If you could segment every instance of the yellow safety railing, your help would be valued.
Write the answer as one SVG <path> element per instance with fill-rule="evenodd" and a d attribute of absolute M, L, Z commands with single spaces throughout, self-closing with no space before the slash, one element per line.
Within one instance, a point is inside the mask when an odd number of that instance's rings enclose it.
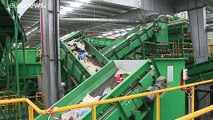
<path fill-rule="evenodd" d="M 200 116 L 209 112 L 213 111 L 213 105 L 212 105 L 210 106 L 209 106 L 200 110 L 197 111 L 189 114 L 185 116 L 181 117 L 175 120 L 190 120 Z"/>
<path fill-rule="evenodd" d="M 21 102 L 25 102 L 29 104 L 28 110 L 29 114 L 29 120 L 34 120 L 34 109 L 37 113 L 42 114 L 51 114 L 55 113 L 68 111 L 74 109 L 88 107 L 92 107 L 92 119 L 95 120 L 96 120 L 96 106 L 98 105 L 110 103 L 122 101 L 132 99 L 138 98 L 154 94 L 156 95 L 156 120 L 160 120 L 160 94 L 164 92 L 167 92 L 181 89 L 182 88 L 186 88 L 191 87 L 192 92 L 192 96 L 191 103 L 192 103 L 191 108 L 192 114 L 194 111 L 194 87 L 197 86 L 206 84 L 211 83 L 213 83 L 213 79 L 207 81 L 199 82 L 191 84 L 174 87 L 164 89 L 148 92 L 141 93 L 127 96 L 114 98 L 110 99 L 102 100 L 94 102 L 91 102 L 79 104 L 69 106 L 61 107 L 53 109 L 42 110 L 39 108 L 27 98 L 23 98 L 7 100 L 2 100 L 0 101 L 0 105 L 3 104 L 17 103 Z"/>

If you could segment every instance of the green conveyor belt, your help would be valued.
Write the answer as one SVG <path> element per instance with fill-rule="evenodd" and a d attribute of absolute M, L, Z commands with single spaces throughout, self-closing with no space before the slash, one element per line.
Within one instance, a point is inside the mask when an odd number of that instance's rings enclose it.
<path fill-rule="evenodd" d="M 151 47 L 150 46 L 146 46 L 146 48 L 159 49 L 157 48 L 162 46 L 156 46 L 156 43 L 161 42 L 168 42 L 168 31 L 169 29 L 173 31 L 178 30 L 182 28 L 182 26 L 184 26 L 187 24 L 184 22 L 180 22 L 177 24 L 171 23 L 167 30 L 167 23 L 160 21 L 157 20 L 153 22 L 146 25 L 139 25 L 125 35 L 119 38 L 101 50 L 100 52 L 91 45 L 91 41 L 88 41 L 88 38 L 85 38 L 81 39 L 81 42 L 84 42 L 86 46 L 86 50 L 91 54 L 96 56 L 96 59 L 92 60 L 95 63 L 102 63 L 101 67 L 108 63 L 108 59 L 110 60 L 114 60 L 127 59 L 132 56 L 138 52 L 140 57 L 142 55 L 141 50 L 143 50 L 142 44 L 146 43 L 150 43 Z M 64 80 L 69 80 L 70 78 L 71 84 L 66 84 L 69 86 L 77 86 L 83 82 L 86 79 L 92 75 L 94 75 L 84 66 L 86 65 L 81 63 L 67 47 L 65 43 L 69 42 L 75 38 L 75 40 L 79 40 L 82 35 L 83 35 L 82 31 L 79 31 L 72 33 L 65 36 L 61 38 L 62 54 L 64 54 L 64 57 L 62 61 L 64 71 L 62 76 Z M 169 45 L 165 45 L 167 47 L 163 46 L 163 49 L 168 49 Z M 69 90 L 73 89 L 75 87 L 70 87 Z M 154 53 L 157 54 L 159 53 L 151 51 Z M 176 40 L 178 36 L 175 36 Z M 149 42 L 153 42 L 153 45 Z M 176 28 L 176 25 L 177 25 L 178 28 Z M 103 37 L 103 41 L 105 40 Z"/>
<path fill-rule="evenodd" d="M 118 60 L 122 59 L 129 54 L 134 50 L 140 46 L 142 46 L 143 42 L 150 39 L 157 42 L 164 42 L 168 41 L 168 34 L 167 23 L 166 23 L 159 21 L 155 21 L 151 23 L 150 23 L 145 26 L 142 26 L 140 25 L 136 27 L 128 33 L 125 35 L 119 38 L 112 43 L 101 50 L 101 53 L 110 60 Z"/>
<path fill-rule="evenodd" d="M 187 27 L 188 25 L 186 21 L 182 21 L 174 22 L 168 24 L 168 30 L 167 27 L 167 23 L 157 20 L 153 22 L 145 25 L 139 25 L 125 35 L 119 38 L 107 46 L 103 48 L 100 52 L 91 45 L 92 44 L 97 44 L 93 42 L 96 40 L 93 38 L 87 37 L 82 37 L 84 35 L 82 31 L 77 31 L 67 35 L 61 38 L 62 53 L 67 54 L 67 53 L 70 55 L 66 55 L 64 61 L 65 72 L 67 72 L 71 73 L 71 77 L 76 79 L 71 81 L 75 81 L 75 87 L 87 78 L 92 74 L 85 66 L 85 65 L 80 62 L 68 49 L 65 44 L 66 43 L 74 39 L 78 40 L 81 38 L 81 42 L 84 42 L 86 45 L 86 50 L 91 54 L 97 56 L 93 63 L 99 63 L 103 64 L 101 66 L 105 65 L 109 61 L 107 59 L 111 60 L 130 59 L 141 59 L 141 55 L 143 58 L 147 58 L 145 54 L 154 54 L 151 56 L 147 56 L 151 58 L 157 56 L 158 52 L 156 51 L 152 51 L 155 49 L 159 49 L 159 51 L 167 50 L 166 52 L 170 50 L 168 50 L 170 46 L 167 44 L 162 47 L 156 44 L 159 42 L 166 42 L 168 43 L 168 38 L 170 43 L 173 40 L 170 34 L 173 34 L 173 30 L 178 32 L 178 34 L 174 33 L 175 34 L 174 38 L 176 42 L 180 35 L 184 36 L 182 35 L 185 34 L 180 32 L 184 26 Z M 105 44 L 108 40 L 103 38 L 96 38 L 96 39 L 101 40 L 101 44 Z M 158 48 L 160 47 L 163 49 L 162 50 Z M 144 49 L 148 49 L 145 52 Z M 73 56 L 71 57 L 66 58 L 68 57 L 67 56 Z M 75 63 L 72 65 L 73 61 Z M 73 58 L 71 59 L 68 58 Z M 72 66 L 77 66 L 75 67 Z"/>
<path fill-rule="evenodd" d="M 78 32 L 68 34 L 60 39 L 62 59 L 62 71 L 63 69 L 62 75 L 64 80 L 62 81 L 67 81 L 67 85 L 72 86 L 67 89 L 72 89 L 76 86 L 77 86 L 92 75 L 95 74 L 87 68 L 86 67 L 86 63 L 82 62 L 77 58 L 72 51 L 70 51 L 67 45 L 67 42 L 72 41 L 75 36 L 81 36 L 79 35 L 83 33 L 79 31 L 76 31 Z M 85 48 L 88 53 L 94 57 L 87 59 L 90 60 L 94 65 L 96 64 L 101 67 L 108 63 L 108 59 L 107 59 L 98 51 L 88 42 L 87 41 L 83 41 L 85 45 Z"/>
<path fill-rule="evenodd" d="M 201 81 L 206 80 L 213 79 L 213 60 L 211 60 L 204 62 L 200 63 L 190 66 L 186 69 L 188 69 L 189 80 L 186 81 L 186 83 L 192 83 Z"/>
<path fill-rule="evenodd" d="M 180 71 L 184 66 L 184 60 L 174 59 L 167 59 L 165 60 L 156 60 L 157 67 L 153 67 L 152 63 L 148 60 L 144 60 L 138 61 L 136 60 L 132 61 L 118 60 L 110 62 L 106 65 L 98 72 L 94 75 L 89 78 L 77 87 L 74 89 L 52 106 L 52 107 L 58 107 L 76 104 L 81 102 L 81 101 L 87 94 L 94 95 L 93 98 L 97 95 L 101 95 L 100 91 L 102 92 L 104 88 L 111 85 L 113 90 L 106 95 L 100 99 L 106 99 L 138 93 L 145 92 L 148 87 L 153 85 L 155 80 L 159 74 L 157 68 L 158 66 L 161 75 L 167 76 L 167 66 L 174 66 L 174 81 L 169 83 L 171 87 L 180 84 L 178 79 L 179 75 L 177 71 Z M 124 120 L 138 118 L 148 120 L 155 117 L 155 101 L 151 103 L 147 103 L 144 98 L 138 98 L 138 99 L 122 101 L 122 102 L 111 104 L 97 105 L 97 119 L 115 120 L 124 119 Z M 184 92 L 178 91 L 174 91 L 176 92 L 162 94 L 161 97 L 162 103 L 166 105 L 166 109 L 161 109 L 163 110 L 161 116 L 162 119 L 169 118 L 173 119 L 185 114 L 185 97 Z M 114 74 L 120 69 L 130 70 L 130 75 L 125 78 L 121 83 L 112 85 Z M 91 112 L 89 112 L 83 116 L 83 120 L 91 120 Z M 48 115 L 42 115 L 36 118 L 38 120 L 43 120 L 48 118 Z M 180 99 L 175 104 L 171 101 L 176 99 L 174 95 Z M 54 114 L 54 116 L 60 117 L 62 113 L 57 113 L 59 114 Z M 132 64 L 134 64 L 136 68 L 132 68 Z M 165 112 L 170 109 L 172 110 L 169 112 Z M 136 115 L 137 112 L 140 115 Z M 51 120 L 54 119 L 50 117 Z"/>

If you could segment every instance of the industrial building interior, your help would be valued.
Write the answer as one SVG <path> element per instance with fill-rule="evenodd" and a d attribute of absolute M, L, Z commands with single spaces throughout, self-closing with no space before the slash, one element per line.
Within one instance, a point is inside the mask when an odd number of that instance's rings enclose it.
<path fill-rule="evenodd" d="M 213 25 L 213 0 L 0 0 L 0 111 L 0 120 L 98 120 L 193 120 L 213 120 Z"/>

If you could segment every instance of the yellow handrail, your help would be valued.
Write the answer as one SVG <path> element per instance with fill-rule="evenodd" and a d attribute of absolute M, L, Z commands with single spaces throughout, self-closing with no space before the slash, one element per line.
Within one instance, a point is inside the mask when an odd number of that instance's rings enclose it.
<path fill-rule="evenodd" d="M 17 103 L 21 102 L 25 102 L 29 104 L 30 105 L 28 106 L 33 108 L 29 108 L 29 120 L 33 120 L 34 119 L 32 115 L 33 115 L 33 110 L 40 114 L 50 114 L 55 113 L 68 111 L 74 109 L 86 107 L 91 107 L 93 108 L 92 113 L 93 120 L 96 120 L 96 107 L 94 107 L 98 105 L 105 104 L 115 102 L 117 102 L 125 100 L 139 98 L 145 96 L 152 95 L 150 94 L 155 94 L 156 96 L 156 107 L 157 105 L 156 114 L 156 120 L 159 120 L 160 118 L 160 93 L 167 92 L 180 89 L 183 88 L 192 87 L 192 102 L 193 104 L 191 105 L 192 107 L 192 111 L 194 111 L 194 87 L 195 86 L 211 83 L 213 82 L 213 79 L 211 79 L 211 80 L 194 83 L 180 86 L 163 89 L 154 91 L 141 93 L 127 96 L 114 98 L 110 99 L 102 100 L 94 102 L 91 102 L 79 104 L 68 106 L 63 107 L 55 108 L 50 111 L 49 109 L 45 110 L 42 110 L 39 108 L 33 103 L 28 99 L 27 98 L 23 98 L 6 100 L 0 100 L 0 105 L 3 104 Z"/>
<path fill-rule="evenodd" d="M 30 105 L 37 113 L 42 114 L 46 114 L 47 112 L 47 110 L 42 110 L 39 108 L 32 102 L 27 98 L 20 98 L 16 99 L 4 100 L 0 100 L 0 105 L 3 104 L 17 103 L 26 102 L 28 105 L 29 103 L 29 107 Z"/>
<path fill-rule="evenodd" d="M 213 111 L 213 105 L 212 105 L 210 106 L 209 106 L 200 110 L 197 111 L 189 114 L 185 116 L 181 117 L 175 120 L 190 120 L 200 116 L 209 112 Z"/>
<path fill-rule="evenodd" d="M 156 120 L 160 120 L 160 93 L 157 93 L 156 100 Z"/>

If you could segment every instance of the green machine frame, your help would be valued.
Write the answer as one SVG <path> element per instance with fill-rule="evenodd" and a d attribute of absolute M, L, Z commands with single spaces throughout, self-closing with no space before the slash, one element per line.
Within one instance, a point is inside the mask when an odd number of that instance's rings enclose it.
<path fill-rule="evenodd" d="M 1 90 L 2 91 L 1 96 L 6 96 L 9 98 L 13 96 L 17 96 L 19 99 L 22 95 L 21 94 L 20 80 L 19 76 L 20 74 L 19 63 L 18 59 L 14 59 L 18 57 L 18 49 L 19 43 L 22 43 L 22 49 L 23 53 L 25 53 L 24 44 L 27 39 L 24 30 L 21 25 L 18 17 L 17 10 L 17 0 L 0 0 L 0 14 L 1 12 L 0 21 L 0 40 L 1 38 L 0 45 L 0 63 L 1 61 L 0 70 Z M 16 114 L 18 113 L 19 119 L 22 119 L 22 109 L 21 104 L 18 104 L 18 112 L 17 112 L 11 109 L 11 105 L 8 111 L 4 113 L 2 107 L 0 107 L 1 111 L 3 115 L 3 119 L 7 119 L 6 115 L 11 117 L 9 118 L 15 118 Z M 23 54 L 24 58 L 25 54 Z"/>

